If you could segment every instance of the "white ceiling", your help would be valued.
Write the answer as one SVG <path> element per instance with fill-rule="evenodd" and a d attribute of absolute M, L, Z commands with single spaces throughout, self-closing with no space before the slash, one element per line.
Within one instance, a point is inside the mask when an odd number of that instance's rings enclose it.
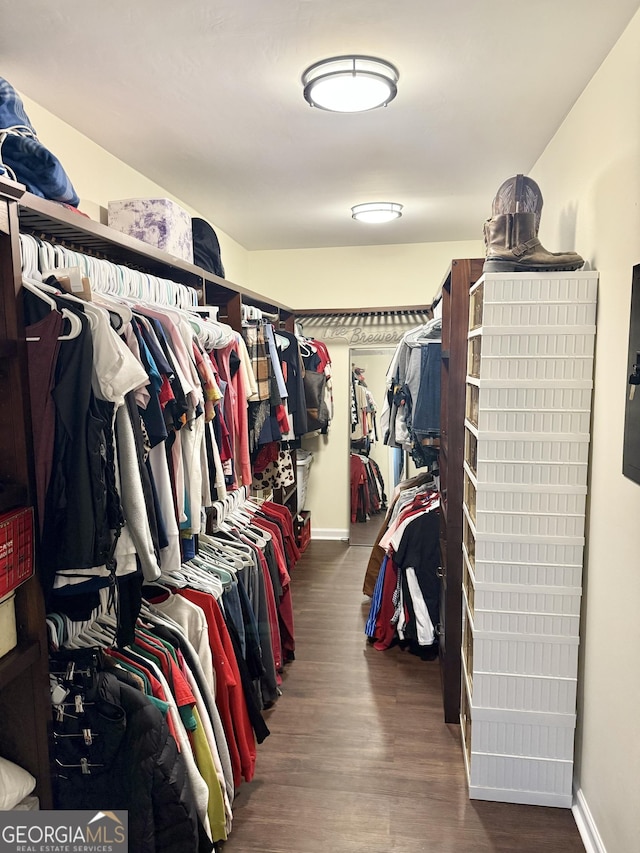
<path fill-rule="evenodd" d="M 21 0 L 0 0 L 0 73 L 24 93 L 200 211 L 249 250 L 478 239 L 497 186 L 508 176 L 530 169 L 639 6 L 636 0 L 310 0 Z M 310 108 L 303 99 L 300 75 L 306 66 L 319 59 L 350 52 L 380 56 L 400 69 L 398 96 L 387 108 L 361 114 L 334 114 Z M 379 199 L 404 203 L 404 218 L 384 226 L 370 226 L 350 220 L 351 205 Z M 73 180 L 73 162 L 64 164 Z"/>

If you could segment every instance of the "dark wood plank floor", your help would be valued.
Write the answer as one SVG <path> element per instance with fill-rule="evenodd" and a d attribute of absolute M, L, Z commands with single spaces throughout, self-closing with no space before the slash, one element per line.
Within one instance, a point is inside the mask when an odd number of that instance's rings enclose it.
<path fill-rule="evenodd" d="M 351 523 L 349 533 L 349 545 L 367 546 L 370 548 L 374 544 L 384 519 L 384 513 L 373 515 L 368 521 Z"/>
<path fill-rule="evenodd" d="M 369 647 L 362 631 L 370 602 L 361 592 L 368 550 L 342 543 L 313 541 L 295 571 L 293 582 L 297 648 L 296 659 L 286 670 L 282 697 L 267 717 L 272 734 L 259 748 L 255 781 L 243 785 L 234 805 L 234 827 L 224 853 L 437 853 L 484 853 L 512 851 L 519 853 L 580 853 L 584 850 L 570 810 L 469 801 L 457 726 L 443 724 L 438 662 L 424 662 L 395 648 L 383 653 Z"/>

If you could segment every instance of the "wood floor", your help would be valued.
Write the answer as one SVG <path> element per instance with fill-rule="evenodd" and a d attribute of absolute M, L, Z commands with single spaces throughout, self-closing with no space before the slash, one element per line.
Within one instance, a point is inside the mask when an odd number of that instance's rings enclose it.
<path fill-rule="evenodd" d="M 395 648 L 383 653 L 369 647 L 362 631 L 370 603 L 361 591 L 368 550 L 342 543 L 313 541 L 295 570 L 293 582 L 297 648 L 295 661 L 286 670 L 282 696 L 267 716 L 272 735 L 259 747 L 255 781 L 243 785 L 234 805 L 234 828 L 223 853 L 433 853 L 488 853 L 492 851 L 527 853 L 576 853 L 584 850 L 570 810 L 469 801 L 457 726 L 443 724 L 438 662 L 424 662 Z"/>
<path fill-rule="evenodd" d="M 384 513 L 373 515 L 367 522 L 356 522 L 350 524 L 349 537 L 349 545 L 369 546 L 369 548 L 374 544 L 384 519 Z"/>

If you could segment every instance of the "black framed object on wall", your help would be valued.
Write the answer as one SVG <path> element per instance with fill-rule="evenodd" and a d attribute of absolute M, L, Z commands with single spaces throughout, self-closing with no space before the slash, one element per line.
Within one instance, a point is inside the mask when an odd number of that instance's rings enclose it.
<path fill-rule="evenodd" d="M 628 379 L 625 418 L 623 454 L 623 475 L 640 484 L 640 264 L 633 267 L 627 372 Z"/>

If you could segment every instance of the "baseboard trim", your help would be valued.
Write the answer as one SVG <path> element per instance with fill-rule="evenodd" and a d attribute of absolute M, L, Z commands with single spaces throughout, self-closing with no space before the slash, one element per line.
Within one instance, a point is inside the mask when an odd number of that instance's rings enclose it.
<path fill-rule="evenodd" d="M 572 798 L 571 794 L 544 793 L 532 791 L 486 787 L 469 785 L 469 799 L 484 800 L 560 808 L 571 808 Z"/>
<path fill-rule="evenodd" d="M 311 536 L 312 540 L 348 540 L 349 536 L 349 532 L 348 529 L 331 528 L 314 528 L 312 525 Z"/>
<path fill-rule="evenodd" d="M 606 849 L 597 828 L 596 824 L 581 788 L 574 790 L 574 802 L 572 806 L 572 812 L 578 829 L 587 853 L 606 853 Z"/>

